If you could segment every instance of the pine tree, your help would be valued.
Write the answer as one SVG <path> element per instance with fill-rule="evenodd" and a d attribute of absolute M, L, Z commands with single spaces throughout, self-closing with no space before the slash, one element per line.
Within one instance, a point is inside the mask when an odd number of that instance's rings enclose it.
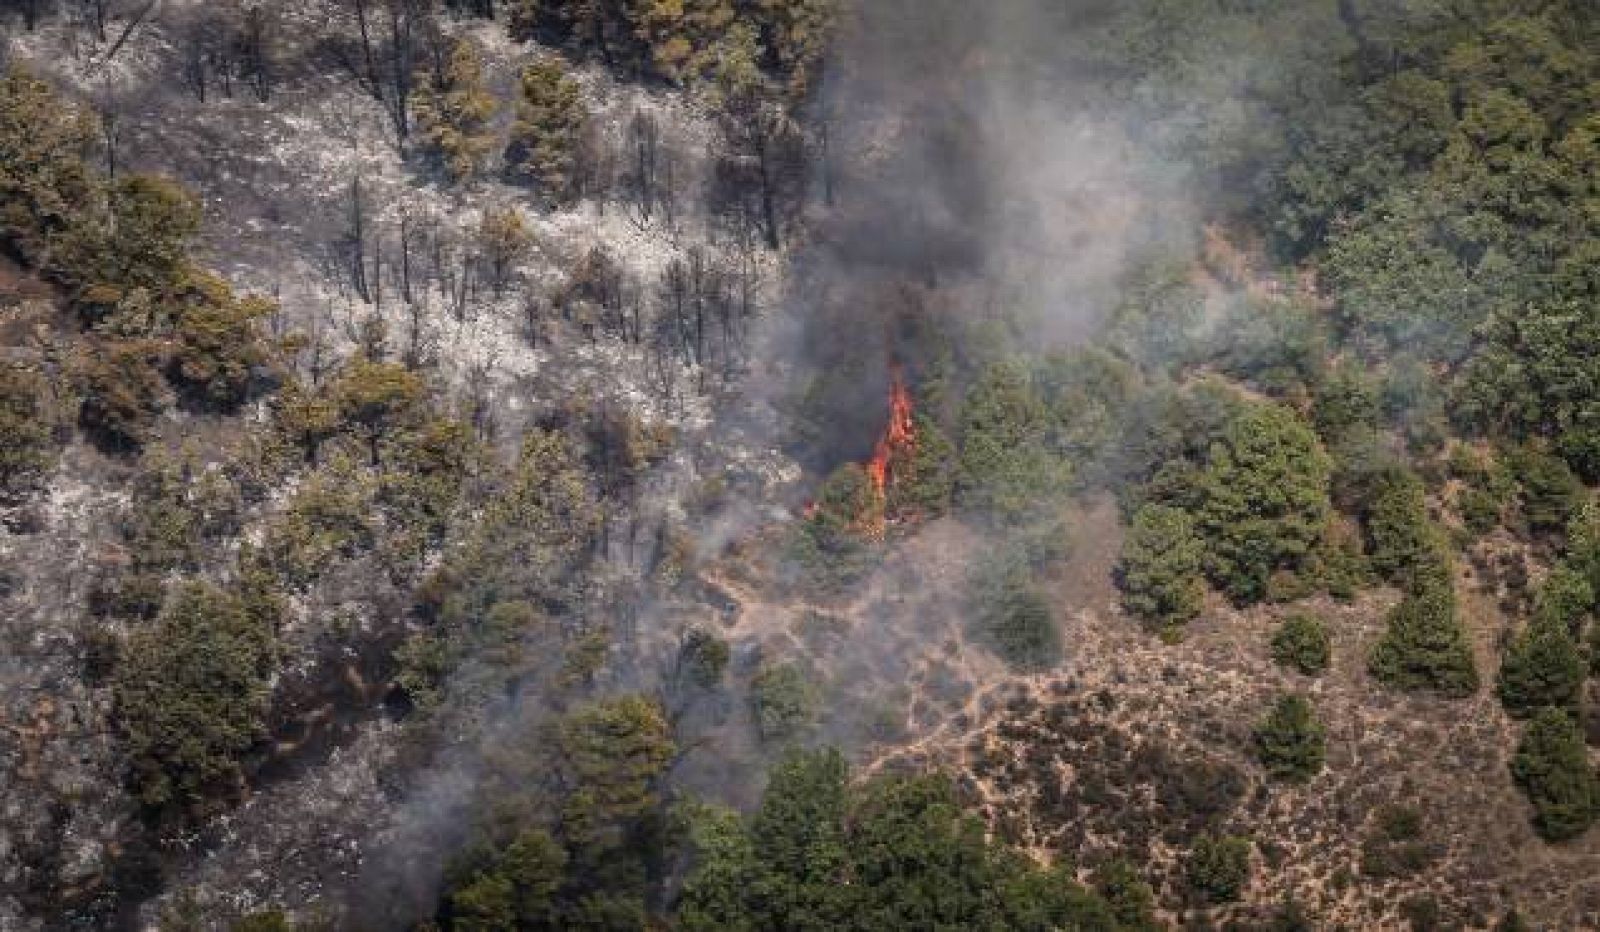
<path fill-rule="evenodd" d="M 521 92 L 506 154 L 507 168 L 512 177 L 535 186 L 546 200 L 554 204 L 565 203 L 574 193 L 578 150 L 589 115 L 581 96 L 581 87 L 566 73 L 558 58 L 548 55 L 529 65 L 521 75 Z"/>
<path fill-rule="evenodd" d="M 1124 544 L 1118 572 L 1124 608 L 1135 617 L 1173 632 L 1200 613 L 1205 591 L 1202 575 L 1203 546 L 1196 534 L 1192 517 L 1182 509 L 1151 503 L 1139 508 Z"/>
<path fill-rule="evenodd" d="M 1369 669 L 1376 678 L 1390 686 L 1407 690 L 1429 689 L 1448 696 L 1463 696 L 1476 691 L 1479 681 L 1472 652 L 1465 631 L 1458 621 L 1453 593 L 1444 586 L 1430 585 L 1417 592 L 1407 594 L 1389 616 L 1387 630 L 1375 648 L 1369 662 Z"/>
<path fill-rule="evenodd" d="M 1566 623 L 1558 618 L 1536 617 L 1515 641 L 1503 659 L 1499 681 L 1499 695 L 1508 712 L 1515 716 L 1526 717 L 1545 707 L 1558 707 L 1574 712 L 1579 706 L 1587 666 Z"/>
<path fill-rule="evenodd" d="M 1207 573 L 1215 584 L 1239 603 L 1255 602 L 1265 595 L 1270 575 L 1279 568 L 1295 569 L 1323 536 L 1329 518 L 1328 485 L 1332 464 L 1309 426 L 1292 410 L 1271 403 L 1248 407 L 1228 425 L 1220 442 L 1214 444 L 1199 482 L 1200 504 L 1196 515 L 1199 531 L 1206 544 Z"/>
<path fill-rule="evenodd" d="M 452 179 L 459 182 L 469 180 L 482 170 L 484 160 L 494 145 L 490 125 L 496 110 L 496 100 L 485 86 L 481 56 L 473 43 L 464 40 L 456 42 L 443 71 L 419 80 L 411 102 L 421 137 L 437 155 Z"/>
<path fill-rule="evenodd" d="M 1533 823 L 1536 830 L 1547 841 L 1562 841 L 1581 835 L 1593 824 L 1600 809 L 1600 783 L 1589 764 L 1587 751 L 1580 727 L 1566 711 L 1552 708 L 1540 711 L 1530 723 L 1519 745 L 1511 766 L 1513 776 L 1534 807 Z"/>

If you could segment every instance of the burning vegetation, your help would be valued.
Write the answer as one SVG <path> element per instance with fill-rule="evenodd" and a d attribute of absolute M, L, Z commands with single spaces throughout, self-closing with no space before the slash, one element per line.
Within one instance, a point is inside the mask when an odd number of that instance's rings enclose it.
<path fill-rule="evenodd" d="M 883 541 L 891 522 L 902 521 L 914 516 L 915 510 L 904 505 L 902 497 L 895 494 L 900 484 L 912 475 L 917 449 L 917 429 L 912 395 L 906 383 L 903 366 L 894 363 L 891 367 L 888 422 L 876 443 L 871 457 L 863 464 L 847 464 L 830 479 L 829 485 L 846 484 L 859 487 L 849 496 L 830 496 L 824 488 L 823 497 L 806 505 L 805 516 L 813 520 L 823 516 L 825 500 L 832 499 L 846 508 L 843 518 L 850 532 L 859 538 L 870 541 Z"/>

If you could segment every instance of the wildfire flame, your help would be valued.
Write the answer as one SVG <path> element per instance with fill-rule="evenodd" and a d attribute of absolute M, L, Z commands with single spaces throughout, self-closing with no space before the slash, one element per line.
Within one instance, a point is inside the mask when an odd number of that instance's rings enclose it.
<path fill-rule="evenodd" d="M 875 446 L 873 456 L 862 466 L 872 485 L 873 503 L 851 522 L 853 532 L 868 539 L 882 540 L 886 534 L 889 517 L 888 496 L 891 484 L 896 480 L 895 469 L 907 461 L 915 448 L 915 433 L 912 397 L 905 383 L 902 368 L 895 364 L 891 371 L 890 419 Z M 807 519 L 815 517 L 820 510 L 817 502 L 808 502 L 802 511 Z"/>
<path fill-rule="evenodd" d="M 883 434 L 877 442 L 873 456 L 866 466 L 867 471 L 873 482 L 879 497 L 886 499 L 893 463 L 914 448 L 915 440 L 912 398 L 905 385 L 902 370 L 897 366 L 892 370 L 890 404 L 890 420 Z"/>

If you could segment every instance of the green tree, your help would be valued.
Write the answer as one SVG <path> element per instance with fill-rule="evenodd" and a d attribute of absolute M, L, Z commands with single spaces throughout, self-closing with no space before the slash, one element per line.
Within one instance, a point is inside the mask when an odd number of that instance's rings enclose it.
<path fill-rule="evenodd" d="M 521 212 L 514 207 L 492 208 L 484 210 L 476 235 L 476 244 L 485 269 L 488 282 L 498 295 L 503 291 L 518 263 L 524 260 L 533 247 L 534 241 Z"/>
<path fill-rule="evenodd" d="M 1370 672 L 1380 681 L 1392 687 L 1408 690 L 1428 689 L 1452 697 L 1464 696 L 1476 691 L 1479 682 L 1471 647 L 1457 617 L 1453 593 L 1446 587 L 1429 585 L 1417 592 L 1408 593 L 1390 614 L 1386 631 L 1376 646 L 1369 661 Z"/>
<path fill-rule="evenodd" d="M 334 398 L 342 421 L 365 440 L 372 467 L 380 464 L 380 450 L 384 440 L 393 436 L 402 428 L 414 422 L 419 414 L 426 387 L 420 377 L 399 364 L 356 361 L 341 377 L 334 389 Z"/>
<path fill-rule="evenodd" d="M 1303 613 L 1296 613 L 1288 616 L 1274 634 L 1271 644 L 1273 657 L 1280 664 L 1292 667 L 1307 676 L 1314 676 L 1326 671 L 1331 658 L 1330 640 L 1324 623 L 1317 617 Z"/>
<path fill-rule="evenodd" d="M 1581 633 L 1595 605 L 1595 593 L 1588 579 L 1568 562 L 1562 561 L 1554 566 L 1536 593 L 1534 611 L 1536 617 L 1565 628 L 1575 637 Z"/>
<path fill-rule="evenodd" d="M 272 302 L 256 296 L 237 296 L 219 277 L 198 271 L 187 274 L 182 302 L 176 310 L 173 327 L 175 348 L 167 370 L 171 381 L 198 408 L 231 413 L 247 400 L 253 383 L 272 362 L 259 332 L 259 323 L 277 310 Z"/>
<path fill-rule="evenodd" d="M 1201 612 L 1205 591 L 1202 570 L 1205 548 L 1195 532 L 1194 521 L 1185 510 L 1153 503 L 1142 506 L 1134 516 L 1133 524 L 1124 542 L 1118 571 L 1124 609 L 1136 617 L 1169 632 L 1175 632 Z"/>
<path fill-rule="evenodd" d="M 1420 479 L 1409 470 L 1396 467 L 1381 470 L 1372 482 L 1372 489 L 1363 514 L 1369 562 L 1381 577 L 1408 592 L 1424 587 L 1449 584 L 1449 559 L 1443 541 L 1427 515 L 1425 491 Z"/>
<path fill-rule="evenodd" d="M 628 844 L 641 822 L 659 810 L 661 803 L 659 781 L 676 752 L 667 720 L 659 705 L 640 696 L 625 696 L 584 705 L 563 717 L 556 732 L 563 780 L 575 790 L 567 797 L 561 811 L 562 834 L 568 848 L 581 866 Z"/>
<path fill-rule="evenodd" d="M 1156 900 L 1153 888 L 1143 877 L 1135 865 L 1125 859 L 1117 858 L 1096 867 L 1092 877 L 1094 888 L 1111 908 L 1120 929 L 1129 932 L 1155 932 L 1163 927 L 1156 917 Z"/>
<path fill-rule="evenodd" d="M 792 663 L 765 666 L 752 681 L 752 698 L 757 729 L 763 740 L 781 740 L 791 738 L 813 726 L 820 710 L 821 699 L 816 687 L 803 669 Z"/>
<path fill-rule="evenodd" d="M 244 755 L 265 733 L 265 717 L 270 697 L 269 680 L 277 660 L 273 624 L 251 616 L 236 597 L 199 582 L 179 587 L 155 625 L 138 629 L 130 638 L 114 682 L 115 715 L 125 742 L 132 787 L 138 801 L 152 810 L 200 813 L 213 801 L 237 796 L 242 784 Z"/>
<path fill-rule="evenodd" d="M 1072 468 L 1048 449 L 1048 411 L 1036 393 L 1026 367 L 1016 361 L 989 366 L 965 398 L 961 414 L 959 502 L 968 509 L 990 513 L 999 519 L 1014 520 L 1028 513 L 1040 500 L 1066 489 Z"/>
<path fill-rule="evenodd" d="M 896 456 L 890 464 L 891 476 L 887 492 L 886 513 L 897 518 L 931 519 L 941 516 L 949 510 L 956 485 L 957 455 L 954 445 L 934 420 L 918 413 L 913 419 L 915 442 L 908 456 Z"/>
<path fill-rule="evenodd" d="M 190 267 L 188 252 L 200 228 L 201 213 L 198 201 L 180 186 L 166 179 L 145 175 L 130 175 L 111 184 L 106 193 L 106 211 L 85 216 L 57 240 L 51 268 L 72 287 L 79 307 L 90 319 L 130 337 L 153 335 L 171 321 L 173 299 L 187 282 Z"/>
<path fill-rule="evenodd" d="M 759 812 L 743 828 L 734 814 L 712 810 L 691 821 L 697 864 L 685 883 L 678 919 L 687 930 L 770 930 L 774 932 L 869 932 L 886 929 L 975 929 L 1024 932 L 1070 929 L 1092 932 L 1152 928 L 1138 922 L 1148 911 L 1148 890 L 1132 878 L 1106 878 L 1123 896 L 1117 908 L 1076 883 L 1069 869 L 1043 870 L 1030 859 L 989 840 L 982 822 L 962 809 L 952 781 L 941 775 L 883 777 L 851 787 L 842 757 L 832 749 L 793 753 L 774 769 Z"/>
<path fill-rule="evenodd" d="M 1582 502 L 1582 485 L 1563 460 L 1536 450 L 1524 449 L 1510 457 L 1510 464 L 1521 484 L 1521 502 L 1523 515 L 1531 530 L 1542 533 L 1557 533 L 1565 531 L 1571 518 Z"/>
<path fill-rule="evenodd" d="M 772 769 L 762 803 L 750 823 L 752 847 L 760 862 L 762 876 L 745 896 L 755 895 L 761 904 L 752 917 L 760 929 L 792 929 L 842 927 L 849 923 L 848 892 L 836 885 L 836 879 L 846 875 L 849 853 L 846 831 L 848 798 L 846 762 L 835 748 L 790 752 Z"/>
<path fill-rule="evenodd" d="M 502 930 L 555 930 L 560 928 L 557 895 L 564 882 L 568 858 L 564 849 L 543 829 L 530 829 L 522 832 L 503 850 L 495 852 L 490 861 L 455 886 L 446 899 L 450 919 L 449 928 L 465 932 L 488 932 Z"/>
<path fill-rule="evenodd" d="M 1280 697 L 1269 714 L 1256 728 L 1254 735 L 1256 755 L 1269 774 L 1277 779 L 1298 783 L 1308 781 L 1323 769 L 1325 757 L 1325 732 L 1309 700 L 1299 694 Z"/>
<path fill-rule="evenodd" d="M 470 40 L 460 40 L 455 43 L 443 68 L 436 73 L 420 78 L 412 97 L 412 106 L 420 136 L 437 156 L 451 179 L 459 182 L 472 179 L 482 170 L 484 160 L 493 147 L 495 140 L 489 128 L 497 107 L 496 99 L 485 86 L 482 59 L 477 47 Z"/>
<path fill-rule="evenodd" d="M 578 152 L 589 114 L 583 102 L 580 87 L 565 71 L 557 57 L 539 58 L 524 70 L 521 77 L 521 91 L 506 153 L 507 168 L 514 178 L 533 184 L 549 202 L 557 204 L 565 203 L 575 192 Z"/>
<path fill-rule="evenodd" d="M 1559 707 L 1575 713 L 1581 700 L 1587 665 L 1567 624 L 1561 619 L 1540 616 L 1535 618 L 1513 643 L 1503 659 L 1498 684 L 1500 697 L 1508 712 L 1517 717 L 1528 717 L 1544 707 Z"/>
<path fill-rule="evenodd" d="M 1269 578 L 1276 569 L 1298 567 L 1325 532 L 1329 515 L 1328 488 L 1331 464 L 1311 429 L 1291 409 L 1262 403 L 1248 407 L 1227 426 L 1220 441 L 1212 446 L 1204 472 L 1199 477 L 1198 529 L 1207 546 L 1206 569 L 1213 582 L 1239 603 L 1258 601 L 1265 594 Z"/>
<path fill-rule="evenodd" d="M 1551 708 L 1540 711 L 1528 725 L 1511 764 L 1513 777 L 1534 808 L 1533 825 L 1540 835 L 1548 841 L 1568 840 L 1584 833 L 1593 823 L 1600 808 L 1600 783 L 1590 765 L 1582 733 L 1578 725 L 1565 710 Z"/>

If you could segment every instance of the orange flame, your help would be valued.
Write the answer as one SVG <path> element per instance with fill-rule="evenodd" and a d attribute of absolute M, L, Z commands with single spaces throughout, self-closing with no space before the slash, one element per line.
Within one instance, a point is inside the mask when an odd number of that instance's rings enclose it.
<path fill-rule="evenodd" d="M 896 459 L 913 449 L 915 442 L 912 398 L 905 385 L 901 368 L 895 365 L 892 374 L 889 423 L 876 445 L 874 453 L 866 468 L 880 498 L 886 497 L 891 476 L 891 467 Z"/>

